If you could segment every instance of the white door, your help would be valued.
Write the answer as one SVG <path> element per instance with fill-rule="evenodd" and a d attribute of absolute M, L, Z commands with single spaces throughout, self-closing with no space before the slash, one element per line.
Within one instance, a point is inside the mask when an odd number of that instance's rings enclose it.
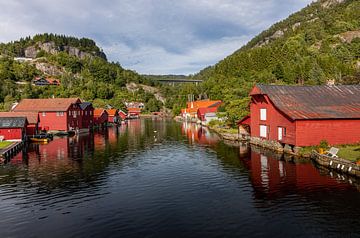
<path fill-rule="evenodd" d="M 282 127 L 278 127 L 278 139 L 280 142 L 283 138 L 283 128 Z"/>

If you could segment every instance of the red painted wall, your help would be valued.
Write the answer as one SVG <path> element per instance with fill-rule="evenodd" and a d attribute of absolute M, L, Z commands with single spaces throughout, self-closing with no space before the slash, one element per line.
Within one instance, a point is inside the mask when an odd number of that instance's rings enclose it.
<path fill-rule="evenodd" d="M 91 107 L 87 107 L 84 111 L 80 112 L 82 113 L 81 118 L 82 116 L 82 121 L 80 129 L 81 128 L 91 128 L 93 126 L 94 120 L 94 115 L 93 117 L 94 109 Z"/>
<path fill-rule="evenodd" d="M 23 128 L 0 128 L 0 135 L 4 136 L 4 140 L 22 140 L 23 136 Z"/>
<path fill-rule="evenodd" d="M 252 97 L 252 101 L 250 105 L 251 117 L 251 137 L 260 137 L 260 125 L 264 125 L 268 126 L 267 138 L 263 138 L 265 139 L 278 141 L 278 127 L 282 127 L 286 128 L 286 135 L 283 136 L 283 140 L 280 142 L 287 144 L 295 145 L 296 140 L 295 123 L 290 120 L 284 115 L 275 108 L 269 99 L 266 95 L 257 95 Z M 260 109 L 266 109 L 267 113 L 265 122 L 260 120 Z"/>
<path fill-rule="evenodd" d="M 354 144 L 360 142 L 360 120 L 300 120 L 296 122 L 296 146 L 304 146 L 319 145 L 320 141 L 324 139 L 329 142 L 330 145 L 345 144 Z"/>
<path fill-rule="evenodd" d="M 79 106 L 76 104 L 72 104 L 66 112 L 43 112 L 39 112 L 40 122 L 40 123 L 39 127 L 44 130 L 50 130 L 67 131 L 71 129 L 81 128 L 82 122 L 81 110 Z"/>
<path fill-rule="evenodd" d="M 26 134 L 29 135 L 35 135 L 37 134 L 37 130 L 38 128 L 37 124 L 28 124 L 26 128 Z"/>
<path fill-rule="evenodd" d="M 94 124 L 99 125 L 107 122 L 108 120 L 108 114 L 106 113 L 102 113 L 100 117 L 94 117 Z"/>

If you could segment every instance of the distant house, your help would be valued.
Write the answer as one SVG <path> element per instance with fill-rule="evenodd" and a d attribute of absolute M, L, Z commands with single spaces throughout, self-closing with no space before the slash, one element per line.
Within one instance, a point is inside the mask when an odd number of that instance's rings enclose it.
<path fill-rule="evenodd" d="M 330 145 L 345 144 L 352 144 L 360 142 L 360 85 L 322 86 L 286 86 L 264 85 L 256 85 L 250 93 L 251 98 L 250 109 L 250 118 L 241 124 L 250 123 L 251 137 L 266 140 L 278 142 L 283 145 L 286 144 L 293 146 L 310 146 L 319 145 L 321 140 L 326 140 Z"/>
<path fill-rule="evenodd" d="M 80 128 L 84 129 L 88 129 L 92 128 L 94 121 L 94 109 L 92 105 L 92 103 L 88 102 L 83 102 L 79 104 L 79 105 L 81 109 L 81 114 L 82 122 Z"/>
<path fill-rule="evenodd" d="M 213 100 L 205 99 L 207 100 L 203 100 L 193 101 L 187 102 L 187 107 L 181 110 L 181 116 L 186 120 L 201 120 L 201 118 L 199 118 L 198 111 L 199 108 L 213 108 L 217 110 L 218 108 L 222 103 L 222 101 L 220 100 Z"/>
<path fill-rule="evenodd" d="M 120 117 L 119 114 L 119 110 L 117 109 L 108 109 L 106 110 L 108 114 L 108 122 L 111 123 L 115 123 L 115 124 L 119 122 L 120 118 L 119 120 Z"/>
<path fill-rule="evenodd" d="M 107 124 L 108 120 L 108 112 L 104 109 L 100 108 L 96 108 L 95 110 L 94 108 L 94 125 L 99 126 L 105 126 Z"/>
<path fill-rule="evenodd" d="M 2 136 L 4 140 L 17 141 L 21 141 L 25 139 L 26 135 L 26 127 L 28 123 L 26 117 L 0 117 L 0 136 Z"/>
<path fill-rule="evenodd" d="M 28 122 L 28 123 L 26 127 L 26 134 L 29 135 L 34 135 L 38 133 L 39 131 L 39 125 L 40 121 L 39 116 L 37 112 L 0 112 L 0 117 L 7 118 L 22 117 L 26 117 Z"/>
<path fill-rule="evenodd" d="M 124 111 L 120 110 L 118 111 L 120 112 L 118 112 L 121 119 L 121 120 L 125 120 L 127 117 L 127 115 Z"/>
<path fill-rule="evenodd" d="M 141 108 L 127 108 L 128 112 L 127 117 L 131 119 L 134 118 L 139 118 L 141 113 Z"/>
<path fill-rule="evenodd" d="M 39 129 L 43 130 L 58 131 L 65 131 L 74 130 L 82 127 L 82 122 L 81 109 L 79 104 L 81 103 L 80 99 L 76 98 L 53 98 L 49 99 L 24 99 L 17 104 L 12 110 L 15 112 L 37 112 L 39 116 L 40 120 Z"/>
<path fill-rule="evenodd" d="M 216 113 L 218 108 L 216 107 L 209 107 L 207 108 L 198 108 L 197 113 L 197 118 L 201 121 L 206 123 L 210 122 L 206 120 L 205 115 L 209 113 L 214 113 L 216 117 Z M 208 114 L 208 118 L 210 118 L 209 116 Z M 216 118 L 217 120 L 217 117 Z"/>
<path fill-rule="evenodd" d="M 144 109 L 145 105 L 144 103 L 140 102 L 125 102 L 126 107 L 129 108 L 137 108 Z"/>
<path fill-rule="evenodd" d="M 53 85 L 58 86 L 60 85 L 60 81 L 58 79 L 48 78 L 40 77 L 36 77 L 33 81 L 34 85 L 39 86 L 46 86 Z"/>

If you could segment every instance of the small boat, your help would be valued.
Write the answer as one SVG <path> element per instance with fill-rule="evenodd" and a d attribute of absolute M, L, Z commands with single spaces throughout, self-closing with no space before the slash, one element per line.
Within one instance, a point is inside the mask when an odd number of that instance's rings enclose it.
<path fill-rule="evenodd" d="M 39 142 L 48 143 L 50 139 L 48 138 L 41 138 L 31 137 L 28 139 L 32 142 Z"/>

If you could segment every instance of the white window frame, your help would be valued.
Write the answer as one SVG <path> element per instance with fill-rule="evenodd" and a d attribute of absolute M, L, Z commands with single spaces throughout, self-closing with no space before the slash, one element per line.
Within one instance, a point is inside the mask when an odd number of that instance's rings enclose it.
<path fill-rule="evenodd" d="M 260 137 L 265 138 L 267 138 L 268 132 L 268 126 L 264 125 L 260 125 Z"/>
<path fill-rule="evenodd" d="M 262 121 L 266 121 L 267 119 L 267 109 L 265 108 L 261 108 L 260 111 L 260 120 Z"/>
<path fill-rule="evenodd" d="M 45 117 L 46 116 L 46 112 L 42 112 L 42 116 Z"/>
<path fill-rule="evenodd" d="M 278 140 L 281 141 L 284 139 L 284 132 L 283 134 L 284 128 L 282 127 L 278 127 Z"/>

